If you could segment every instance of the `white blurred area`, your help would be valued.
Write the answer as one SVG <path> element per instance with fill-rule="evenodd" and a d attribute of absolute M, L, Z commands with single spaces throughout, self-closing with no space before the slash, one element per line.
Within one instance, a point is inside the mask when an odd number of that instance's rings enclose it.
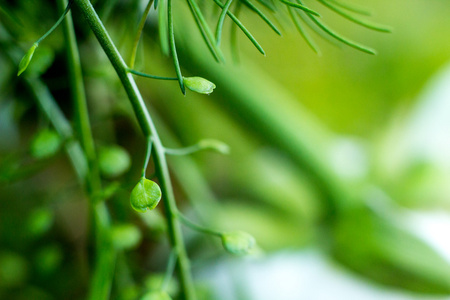
<path fill-rule="evenodd" d="M 207 274 L 202 274 L 198 279 L 209 282 L 215 294 L 213 299 L 220 300 L 346 300 L 449 300 L 450 297 L 425 296 L 414 294 L 399 290 L 378 286 L 352 274 L 336 264 L 318 251 L 312 250 L 302 251 L 285 251 L 262 258 L 225 260 L 217 265 L 215 269 L 209 270 Z"/>
<path fill-rule="evenodd" d="M 427 296 L 378 285 L 355 275 L 332 261 L 318 250 L 314 249 L 285 251 L 258 258 L 227 259 L 218 263 L 216 267 L 198 275 L 198 279 L 209 282 L 215 291 L 215 299 L 220 300 L 398 300 L 450 300 L 450 297 Z M 446 178 L 450 179 L 450 64 L 430 80 L 405 122 L 392 135 L 383 155 L 388 173 L 390 168 L 404 171 L 416 162 L 425 163 L 431 166 Z M 389 206 L 383 208 L 394 208 L 395 218 L 401 227 L 407 229 L 432 247 L 450 263 L 450 212 L 442 210 L 416 211 L 399 208 L 389 198 L 387 203 L 376 203 Z M 330 162 L 336 173 L 347 179 L 358 179 L 365 176 L 369 168 L 367 155 L 364 148 L 360 142 L 348 137 L 336 140 L 335 151 L 331 151 Z M 444 187 L 445 198 L 450 207 L 450 194 L 445 192 L 450 189 L 450 181 L 447 181 L 447 189 Z M 442 180 L 436 187 L 442 189 Z"/>

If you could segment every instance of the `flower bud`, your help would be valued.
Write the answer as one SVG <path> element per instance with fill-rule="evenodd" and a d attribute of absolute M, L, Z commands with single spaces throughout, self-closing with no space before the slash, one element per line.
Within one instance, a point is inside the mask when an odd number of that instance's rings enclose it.
<path fill-rule="evenodd" d="M 60 148 L 61 144 L 61 140 L 57 132 L 53 130 L 48 129 L 44 129 L 37 134 L 33 140 L 31 144 L 31 155 L 36 158 L 39 159 L 49 158 L 50 157 L 57 153 Z"/>
<path fill-rule="evenodd" d="M 227 232 L 222 235 L 222 243 L 225 250 L 232 254 L 241 255 L 249 254 L 254 247 L 256 243 L 254 237 L 249 234 L 245 232 L 239 231 L 232 232 Z"/>
<path fill-rule="evenodd" d="M 144 295 L 140 300 L 172 300 L 172 298 L 166 293 L 168 292 L 160 291 L 153 291 Z"/>
<path fill-rule="evenodd" d="M 161 192 L 160 188 L 158 184 L 152 181 L 145 178 L 141 178 L 141 179 L 138 183 L 133 189 L 131 193 L 130 199 L 130 203 L 133 208 L 134 209 L 139 212 L 146 212 L 147 210 L 151 210 L 155 208 L 159 202 L 161 198 Z"/>
<path fill-rule="evenodd" d="M 132 249 L 136 247 L 141 242 L 142 236 L 140 231 L 135 225 L 131 224 L 122 224 L 118 225 L 114 225 L 111 229 L 111 237 L 114 247 L 119 250 L 123 250 Z"/>
<path fill-rule="evenodd" d="M 189 89 L 198 93 L 204 94 L 208 94 L 212 93 L 216 86 L 215 84 L 201 77 L 183 77 L 183 81 L 185 86 Z"/>
<path fill-rule="evenodd" d="M 131 164 L 131 160 L 129 155 L 127 151 L 121 147 L 117 146 L 111 146 L 105 147 L 100 149 L 98 157 L 100 170 L 103 175 L 110 178 L 119 176 L 128 170 Z"/>
<path fill-rule="evenodd" d="M 38 45 L 37 43 L 34 43 L 32 46 L 23 57 L 20 62 L 19 64 L 19 68 L 17 76 L 20 76 L 27 68 L 29 64 Z"/>
<path fill-rule="evenodd" d="M 199 142 L 199 147 L 202 149 L 211 149 L 216 151 L 222 154 L 229 154 L 230 152 L 230 147 L 226 144 L 220 141 L 212 139 L 204 139 Z"/>

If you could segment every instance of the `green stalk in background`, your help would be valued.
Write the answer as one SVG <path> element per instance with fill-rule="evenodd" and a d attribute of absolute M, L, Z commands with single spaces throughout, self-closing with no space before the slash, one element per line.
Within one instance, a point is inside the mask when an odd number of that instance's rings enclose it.
<path fill-rule="evenodd" d="M 116 254 L 110 239 L 109 233 L 110 229 L 110 218 L 108 210 L 103 200 L 99 196 L 102 192 L 101 180 L 97 163 L 94 141 L 90 125 L 89 116 L 79 53 L 71 14 L 67 14 L 63 24 L 63 28 L 66 46 L 68 74 L 72 99 L 74 103 L 75 121 L 82 144 L 83 149 L 88 161 L 88 172 L 84 180 L 84 186 L 86 187 L 94 222 L 93 222 L 96 244 L 95 250 L 96 254 L 95 264 L 90 284 L 89 299 L 93 300 L 102 299 L 108 299 L 109 297 L 114 276 L 114 270 Z M 58 4 L 61 9 L 67 5 L 67 0 L 58 0 Z"/>
<path fill-rule="evenodd" d="M 150 137 L 153 142 L 152 152 L 158 177 L 160 179 L 163 198 L 168 225 L 169 237 L 173 248 L 178 258 L 177 267 L 182 293 L 185 300 L 192 300 L 196 299 L 191 275 L 189 262 L 185 248 L 180 224 L 176 212 L 176 205 L 168 168 L 165 156 L 165 150 L 162 144 L 146 107 L 143 99 L 132 76 L 128 71 L 128 67 L 121 56 L 108 34 L 91 3 L 87 0 L 76 0 L 75 2 L 82 12 L 86 20 L 113 66 L 127 94 L 133 108 L 142 131 L 146 139 Z"/>

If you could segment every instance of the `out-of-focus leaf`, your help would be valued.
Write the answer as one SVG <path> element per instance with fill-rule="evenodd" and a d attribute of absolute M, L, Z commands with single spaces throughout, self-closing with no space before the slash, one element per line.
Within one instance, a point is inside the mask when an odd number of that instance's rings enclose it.
<path fill-rule="evenodd" d="M 399 227 L 391 220 L 383 218 L 366 209 L 357 209 L 349 212 L 341 217 L 334 226 L 334 238 L 333 253 L 337 260 L 355 271 L 384 284 L 401 287 L 417 292 L 437 294 L 450 294 L 450 264 L 424 242 L 407 231 Z"/>

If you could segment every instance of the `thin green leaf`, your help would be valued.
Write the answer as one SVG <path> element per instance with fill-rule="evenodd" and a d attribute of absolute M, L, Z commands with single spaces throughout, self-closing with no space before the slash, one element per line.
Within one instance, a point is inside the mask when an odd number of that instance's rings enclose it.
<path fill-rule="evenodd" d="M 318 0 L 320 3 L 332 10 L 343 17 L 355 23 L 370 29 L 382 32 L 391 32 L 392 30 L 391 28 L 386 26 L 374 23 L 359 19 L 350 15 L 341 9 L 333 5 L 329 2 L 325 0 Z"/>
<path fill-rule="evenodd" d="M 260 52 L 264 55 L 266 54 L 261 46 L 252 35 L 245 27 L 235 15 L 229 11 L 227 11 L 227 14 L 234 22 L 243 32 L 249 39 Z M 224 5 L 218 0 L 213 0 L 219 7 L 223 9 Z"/>
<path fill-rule="evenodd" d="M 168 11 L 168 26 L 169 44 L 170 50 L 172 57 L 176 73 L 182 93 L 185 95 L 186 93 L 183 81 L 183 76 L 182 76 L 178 58 L 176 50 L 175 41 L 174 31 L 172 9 L 172 0 L 166 0 L 168 1 L 167 5 Z"/>
<path fill-rule="evenodd" d="M 257 14 L 274 30 L 277 34 L 281 36 L 281 33 L 275 25 L 265 16 L 261 10 L 260 10 L 248 0 L 243 0 L 244 3 Z"/>
<path fill-rule="evenodd" d="M 204 40 L 217 62 L 224 62 L 224 57 L 221 51 L 216 44 L 214 36 L 209 27 L 200 9 L 197 4 L 194 0 L 187 0 L 192 13 L 200 31 Z"/>
<path fill-rule="evenodd" d="M 258 2 L 268 9 L 273 12 L 276 12 L 277 11 L 276 7 L 273 2 L 274 1 L 266 0 L 258 0 Z"/>
<path fill-rule="evenodd" d="M 225 5 L 222 9 L 216 28 L 216 44 L 220 46 L 222 31 L 225 18 L 230 6 L 231 6 L 232 0 L 227 0 L 226 4 Z"/>
<path fill-rule="evenodd" d="M 231 26 L 230 29 L 230 41 L 231 53 L 233 60 L 235 63 L 239 63 L 239 55 L 237 35 L 237 26 Z M 242 5 L 242 4 L 239 0 L 236 5 L 235 12 L 235 16 L 238 17 L 241 11 Z"/>
<path fill-rule="evenodd" d="M 341 1 L 333 0 L 327 0 L 330 2 L 334 3 L 335 5 L 345 9 L 349 11 L 354 12 L 359 14 L 368 16 L 372 15 L 371 12 L 363 8 L 357 7 L 354 5 L 349 4 L 340 2 Z"/>
<path fill-rule="evenodd" d="M 336 47 L 341 48 L 343 47 L 342 43 L 329 35 L 320 28 L 308 17 L 306 17 L 307 14 L 301 11 L 297 11 L 297 16 L 311 29 L 320 37 L 327 42 Z"/>
<path fill-rule="evenodd" d="M 165 4 L 164 0 L 161 0 L 161 4 L 159 5 L 158 12 L 158 26 L 160 42 L 161 50 L 164 55 L 168 56 L 169 54 L 169 39 L 168 32 L 167 7 Z"/>
<path fill-rule="evenodd" d="M 310 9 L 302 4 L 296 3 L 291 2 L 286 0 L 279 0 L 283 3 L 289 6 L 300 9 L 306 12 L 306 13 L 314 15 L 320 17 L 320 14 L 316 12 L 315 11 Z"/>
<path fill-rule="evenodd" d="M 314 16 L 310 14 L 308 14 L 308 15 L 315 24 L 325 32 L 329 34 L 332 37 L 353 48 L 369 54 L 375 55 L 376 51 L 363 45 L 346 38 L 340 35 L 332 30 Z"/>
<path fill-rule="evenodd" d="M 133 46 L 131 52 L 129 65 L 131 69 L 132 67 L 133 69 L 135 61 L 137 52 L 138 45 L 141 37 L 144 26 L 153 2 L 153 0 L 149 0 L 140 20 L 137 28 L 135 37 L 133 42 Z"/>
<path fill-rule="evenodd" d="M 320 55 L 320 51 L 318 47 L 314 41 L 309 35 L 303 28 L 299 21 L 295 16 L 291 7 L 288 7 L 288 12 L 294 23 L 299 32 L 312 50 L 318 54 Z"/>

